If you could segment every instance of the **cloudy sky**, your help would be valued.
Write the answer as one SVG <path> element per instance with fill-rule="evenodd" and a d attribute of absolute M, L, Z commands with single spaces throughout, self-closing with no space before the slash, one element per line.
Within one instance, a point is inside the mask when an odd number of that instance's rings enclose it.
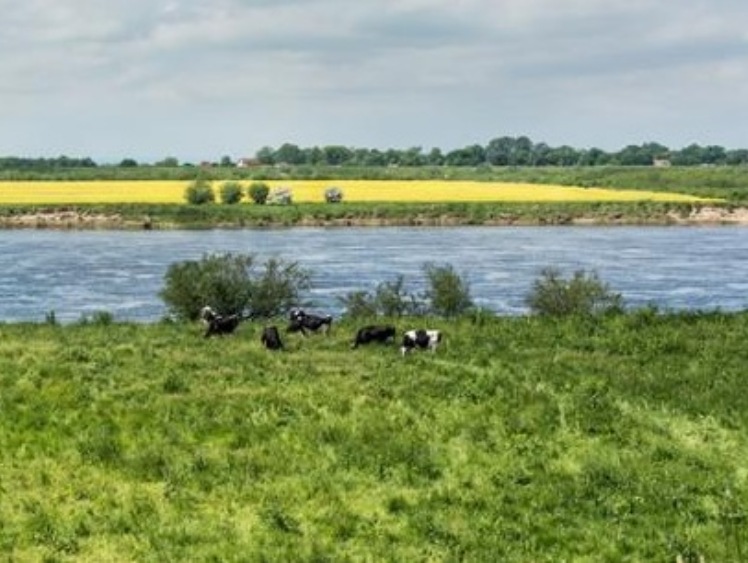
<path fill-rule="evenodd" d="M 445 151 L 502 136 L 528 135 L 533 141 L 617 150 L 629 144 L 656 141 L 677 149 L 694 142 L 748 149 L 748 2 L 741 0 L 235 0 L 0 0 L 0 156 L 89 156 L 100 163 L 132 158 L 148 163 L 169 156 L 194 161 L 253 155 L 260 148 L 289 142 L 304 146 L 336 144 L 372 148 L 438 147 Z"/>

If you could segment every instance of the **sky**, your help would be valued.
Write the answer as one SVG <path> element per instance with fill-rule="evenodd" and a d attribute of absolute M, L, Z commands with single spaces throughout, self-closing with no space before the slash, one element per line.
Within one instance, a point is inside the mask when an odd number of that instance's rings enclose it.
<path fill-rule="evenodd" d="M 202 0 L 0 0 L 0 156 L 51 157 L 90 157 L 100 164 L 132 158 L 145 163 L 173 156 L 184 162 L 253 156 L 261 147 L 292 143 L 302 147 L 333 145 L 372 148 L 441 148 L 444 152 L 500 137 L 527 135 L 535 142 L 614 151 L 633 143 L 658 142 L 676 150 L 692 143 L 748 149 L 748 2 L 741 0 Z"/>

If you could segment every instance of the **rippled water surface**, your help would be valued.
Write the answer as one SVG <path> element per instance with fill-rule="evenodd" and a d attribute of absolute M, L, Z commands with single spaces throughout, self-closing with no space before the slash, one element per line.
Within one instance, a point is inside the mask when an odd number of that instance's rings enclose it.
<path fill-rule="evenodd" d="M 651 304 L 667 309 L 709 309 L 736 310 L 748 308 L 748 229 L 741 227 L 462 227 L 441 228 L 382 227 L 333 229 L 313 228 L 143 232 L 14 230 L 0 232 L 0 321 L 40 321 L 52 310 L 60 321 L 73 321 L 97 311 L 110 311 L 117 320 L 154 321 L 167 313 L 159 295 L 169 263 L 199 258 L 205 253 L 254 253 L 261 259 L 276 257 L 296 261 L 311 272 L 314 288 L 308 297 L 315 309 L 341 313 L 338 297 L 355 290 L 368 290 L 403 273 L 410 292 L 421 290 L 424 263 L 451 264 L 470 281 L 472 295 L 478 304 L 502 314 L 526 313 L 524 298 L 543 267 L 556 266 L 567 274 L 579 269 L 596 272 L 633 307 Z"/>

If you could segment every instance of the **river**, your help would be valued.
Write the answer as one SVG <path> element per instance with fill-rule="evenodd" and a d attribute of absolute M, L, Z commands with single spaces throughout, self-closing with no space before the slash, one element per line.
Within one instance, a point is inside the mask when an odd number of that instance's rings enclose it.
<path fill-rule="evenodd" d="M 342 312 L 338 298 L 354 290 L 371 290 L 403 273 L 409 293 L 423 290 L 423 264 L 450 265 L 467 278 L 475 304 L 500 314 L 515 315 L 527 312 L 524 300 L 543 267 L 554 266 L 567 275 L 579 269 L 595 273 L 614 290 L 621 293 L 627 308 L 654 305 L 666 310 L 696 309 L 734 311 L 748 308 L 748 229 L 744 227 L 594 227 L 392 227 L 145 231 L 8 230 L 0 232 L 0 322 L 41 321 L 52 311 L 60 322 L 75 321 L 100 311 L 110 312 L 117 321 L 151 322 L 161 319 L 167 312 L 158 294 L 164 284 L 164 274 L 171 263 L 223 252 L 255 254 L 260 261 L 273 257 L 298 262 L 312 274 L 313 289 L 307 296 L 311 309 L 338 314 Z"/>

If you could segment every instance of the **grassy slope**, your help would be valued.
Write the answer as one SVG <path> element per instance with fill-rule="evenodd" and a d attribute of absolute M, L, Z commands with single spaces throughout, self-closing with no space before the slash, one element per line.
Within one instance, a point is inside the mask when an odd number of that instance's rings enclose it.
<path fill-rule="evenodd" d="M 22 562 L 56 558 L 88 561 L 181 560 L 329 559 L 585 561 L 673 561 L 677 555 L 727 561 L 747 556 L 745 518 L 748 507 L 748 398 L 741 391 L 747 362 L 748 314 L 656 316 L 644 312 L 601 321 L 555 322 L 521 318 L 484 319 L 479 339 L 469 321 L 433 323 L 446 331 L 446 344 L 435 355 L 418 354 L 402 359 L 393 345 L 348 350 L 353 326 L 338 326 L 330 338 L 287 337 L 288 352 L 272 354 L 260 348 L 258 326 L 244 325 L 234 337 L 204 340 L 195 325 L 0 325 L 0 550 Z"/>

